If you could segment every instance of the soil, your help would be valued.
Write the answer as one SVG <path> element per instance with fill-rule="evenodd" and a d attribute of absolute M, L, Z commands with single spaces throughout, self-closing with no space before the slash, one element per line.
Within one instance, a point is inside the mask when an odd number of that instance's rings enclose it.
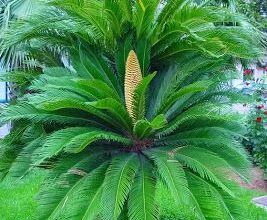
<path fill-rule="evenodd" d="M 251 169 L 251 175 L 252 177 L 250 183 L 247 183 L 243 181 L 239 178 L 235 178 L 240 184 L 242 186 L 250 189 L 262 191 L 267 192 L 267 181 L 265 180 L 264 179 L 264 174 L 262 170 L 259 168 L 255 167 Z"/>

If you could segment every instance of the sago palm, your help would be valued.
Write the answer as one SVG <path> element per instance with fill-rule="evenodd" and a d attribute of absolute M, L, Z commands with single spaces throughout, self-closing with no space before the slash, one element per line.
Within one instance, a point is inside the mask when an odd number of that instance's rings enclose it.
<path fill-rule="evenodd" d="M 40 0 L 1 0 L 0 3 L 0 46 L 3 42 L 3 33 L 9 29 L 11 23 L 18 20 L 24 19 L 28 17 L 33 14 L 38 13 L 38 11 L 42 9 L 44 1 Z M 0 66 L 1 68 L 8 69 L 19 68 L 21 59 L 26 59 L 27 54 L 22 50 L 17 48 L 25 46 L 21 44 L 16 47 L 9 47 L 7 50 L 0 52 L 1 59 Z M 30 64 L 29 60 L 27 64 Z M 1 62 L 4 61 L 4 63 Z"/>
<path fill-rule="evenodd" d="M 242 136 L 244 129 L 240 117 L 231 113 L 230 103 L 240 98 L 237 92 L 230 90 L 228 83 L 235 71 L 235 61 L 239 58 L 252 58 L 262 55 L 261 34 L 238 16 L 230 13 L 225 9 L 221 9 L 199 6 L 189 1 L 114 1 L 53 1 L 51 11 L 34 17 L 19 26 L 20 33 L 16 36 L 11 32 L 7 33 L 3 50 L 18 43 L 43 42 L 63 49 L 69 62 L 65 67 L 44 67 L 43 74 L 32 81 L 27 94 L 18 99 L 16 105 L 11 105 L 2 111 L 1 123 L 12 121 L 15 125 L 12 133 L 1 142 L 1 154 L 0 166 L 2 177 L 6 176 L 23 177 L 36 168 L 45 168 L 51 170 L 38 195 L 39 208 L 38 215 L 39 219 L 64 219 L 151 220 L 160 218 L 160 210 L 155 199 L 155 193 L 158 183 L 164 184 L 176 203 L 191 207 L 197 218 L 210 220 L 219 219 L 246 219 L 246 212 L 234 194 L 234 187 L 229 182 L 228 177 L 238 175 L 246 180 L 249 166 L 245 153 L 238 141 Z M 9 73 L 10 78 L 18 78 L 22 73 Z M 45 16 L 55 23 L 43 22 Z"/>

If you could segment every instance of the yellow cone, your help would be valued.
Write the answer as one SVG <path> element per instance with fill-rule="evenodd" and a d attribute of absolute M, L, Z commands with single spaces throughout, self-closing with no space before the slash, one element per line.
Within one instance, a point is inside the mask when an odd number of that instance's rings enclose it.
<path fill-rule="evenodd" d="M 134 122 L 135 120 L 133 110 L 134 92 L 138 85 L 141 81 L 142 79 L 142 75 L 141 70 L 137 56 L 133 50 L 131 50 L 128 56 L 126 64 L 125 81 L 124 87 L 125 91 L 125 99 L 127 111 L 128 111 Z"/>

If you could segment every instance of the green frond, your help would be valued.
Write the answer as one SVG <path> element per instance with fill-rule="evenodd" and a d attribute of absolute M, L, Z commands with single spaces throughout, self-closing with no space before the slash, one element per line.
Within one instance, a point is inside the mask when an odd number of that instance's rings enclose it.
<path fill-rule="evenodd" d="M 133 101 L 133 115 L 135 120 L 139 120 L 143 119 L 145 115 L 146 103 L 146 93 L 150 84 L 150 83 L 153 79 L 155 75 L 155 73 L 151 74 L 150 74 L 144 78 L 142 80 L 138 85 L 134 92 Z"/>
<path fill-rule="evenodd" d="M 181 132 L 174 135 L 169 136 L 165 138 L 163 138 L 159 141 L 159 145 L 173 146 L 177 145 L 182 146 L 194 146 L 208 150 L 213 152 L 226 161 L 227 161 L 230 166 L 237 171 L 242 178 L 247 179 L 249 176 L 248 171 L 250 167 L 250 163 L 249 162 L 247 153 L 239 143 L 232 136 L 239 137 L 240 133 L 235 135 L 232 131 L 225 129 L 210 127 L 204 127 L 200 128 L 197 128 L 190 131 Z M 226 136 L 224 133 L 222 132 L 226 132 Z"/>
<path fill-rule="evenodd" d="M 145 119 L 142 120 L 138 120 L 135 125 L 133 129 L 133 134 L 137 136 L 137 137 L 142 139 L 146 137 L 148 137 L 158 130 L 166 126 L 167 122 L 167 121 L 164 115 L 159 115 L 156 117 L 150 122 Z"/>
<path fill-rule="evenodd" d="M 158 136 L 167 135 L 172 133 L 181 125 L 187 122 L 191 123 L 189 122 L 196 120 L 201 120 L 205 119 L 208 121 L 212 121 L 215 119 L 219 119 L 225 117 L 226 122 L 227 121 L 231 121 L 232 117 L 226 117 L 226 116 L 230 114 L 225 114 L 219 113 L 220 105 L 221 104 L 210 103 L 206 102 L 208 103 L 203 103 L 195 105 L 190 108 L 189 108 L 180 114 L 170 122 L 169 122 L 167 128 L 162 131 L 158 133 Z M 225 104 L 224 107 L 228 107 Z"/>
<path fill-rule="evenodd" d="M 247 157 L 247 153 L 239 146 L 234 145 L 236 141 L 233 141 L 233 145 L 232 147 L 233 155 L 231 156 L 225 152 L 230 147 L 226 148 L 227 145 L 222 145 L 221 150 L 213 148 L 218 145 L 210 145 L 210 148 L 205 146 L 201 147 L 201 143 L 197 146 L 193 145 L 190 153 L 192 157 L 197 158 L 201 162 L 210 168 L 217 177 L 223 182 L 224 178 L 232 175 L 236 175 L 243 179 L 244 181 L 248 181 L 250 177 L 250 173 L 249 172 L 251 165 Z M 213 163 L 208 163 L 206 159 L 208 157 L 213 158 Z M 199 149 L 202 152 L 197 156 Z M 222 166 L 225 168 L 221 171 Z M 187 149 L 182 149 L 185 151 Z M 222 148 L 225 147 L 225 149 Z M 231 150 L 228 151 L 231 152 Z M 226 143 L 229 144 L 231 143 Z"/>
<path fill-rule="evenodd" d="M 127 59 L 130 52 L 133 48 L 132 44 L 133 38 L 131 35 L 127 35 L 129 36 L 125 36 L 123 39 L 119 40 L 117 44 L 117 48 L 114 56 L 115 56 L 116 67 L 118 74 L 119 84 L 120 82 L 122 89 L 123 87 L 125 78 L 126 66 Z M 125 1 L 120 1 L 123 2 Z"/>
<path fill-rule="evenodd" d="M 170 96 L 168 98 L 165 102 L 163 102 L 161 107 L 157 113 L 158 114 L 166 113 L 172 105 L 184 96 L 191 95 L 195 94 L 195 93 L 207 90 L 208 88 L 214 82 L 210 81 L 206 80 L 207 81 L 198 81 L 192 84 L 190 84 L 187 86 L 185 86 L 181 89 L 176 92 Z"/>
<path fill-rule="evenodd" d="M 167 153 L 163 151 L 155 150 L 150 150 L 145 152 L 145 154 L 151 158 L 155 163 L 157 167 L 159 175 L 169 189 L 172 195 L 177 203 L 186 204 L 188 203 L 189 199 L 189 192 L 186 178 L 183 170 L 181 165 L 178 161 L 173 159 L 169 159 Z"/>
<path fill-rule="evenodd" d="M 83 150 L 93 142 L 100 140 L 112 141 L 127 145 L 132 142 L 128 139 L 114 133 L 101 130 L 96 128 L 84 127 L 71 127 L 64 129 L 60 130 L 53 133 L 47 137 L 42 147 L 37 149 L 34 153 L 33 159 L 36 165 L 40 164 L 46 160 L 56 156 L 62 152 L 73 153 L 78 153 Z"/>
<path fill-rule="evenodd" d="M 137 154 L 133 153 L 127 153 L 125 154 L 121 154 L 114 157 L 107 171 L 103 187 L 104 187 L 102 197 L 102 208 L 103 210 L 101 214 L 103 218 L 108 220 L 111 219 L 117 219 L 119 216 L 127 199 L 128 195 L 130 191 L 136 174 L 139 166 L 139 162 Z"/>
<path fill-rule="evenodd" d="M 154 175 L 152 171 L 154 168 L 143 156 L 139 156 L 140 166 L 137 174 L 135 178 L 133 183 L 132 188 L 129 194 L 128 207 L 129 213 L 128 215 L 130 220 L 138 220 L 142 219 L 149 220 L 154 220 L 158 219 L 159 213 L 157 206 L 155 203 L 155 194 L 156 180 Z"/>
<path fill-rule="evenodd" d="M 129 115 L 125 107 L 120 103 L 114 99 L 112 98 L 108 98 L 93 102 L 87 103 L 94 107 L 98 109 L 105 110 L 125 129 L 127 130 L 131 130 L 132 124 L 132 120 Z"/>
<path fill-rule="evenodd" d="M 30 173 L 31 169 L 32 169 L 36 168 L 33 166 L 32 157 L 32 156 L 36 150 L 37 149 L 41 147 L 44 141 L 44 137 L 40 136 L 42 137 L 37 138 L 28 144 L 21 150 L 19 151 L 17 156 L 14 161 L 13 161 L 9 170 L 8 175 L 10 177 L 21 178 Z"/>
<path fill-rule="evenodd" d="M 132 4 L 131 0 L 127 0 L 123 1 L 120 1 L 119 4 L 120 9 L 123 11 L 125 17 L 125 19 L 126 17 L 129 22 L 132 18 Z"/>
<path fill-rule="evenodd" d="M 26 84 L 31 82 L 37 75 L 38 77 L 38 73 L 37 73 L 33 71 L 27 72 L 13 71 L 15 72 L 11 72 L 1 73 L 0 77 L 0 81 L 3 82 L 7 82 L 16 83 L 22 86 Z"/>
<path fill-rule="evenodd" d="M 34 105 L 37 105 L 39 112 L 37 112 L 37 116 L 35 117 L 41 116 L 43 112 L 47 112 L 47 114 L 52 116 L 48 120 L 55 120 L 57 123 L 60 118 L 56 118 L 54 117 L 58 114 L 55 112 L 67 110 L 73 110 L 80 115 L 80 123 L 78 124 L 82 124 L 81 122 L 92 125 L 102 127 L 110 127 L 117 126 L 120 130 L 121 124 L 113 118 L 106 114 L 102 112 L 98 109 L 93 106 L 92 107 L 92 102 L 83 102 L 77 101 L 74 99 L 57 97 L 57 98 L 58 99 L 48 98 L 52 96 L 42 97 L 38 96 L 34 96 L 35 98 L 32 102 L 30 98 L 30 102 Z M 67 117 L 75 117 L 75 115 L 73 111 L 69 111 L 71 112 L 68 112 Z M 88 116 L 91 115 L 95 116 L 100 119 L 100 121 L 96 119 L 93 118 L 89 119 Z M 40 121 L 45 121 L 46 118 L 44 119 L 41 117 Z M 76 110 L 81 110 L 82 112 L 76 112 L 78 111 Z M 88 114 L 83 114 L 82 111 L 83 112 L 87 113 Z M 38 102 L 41 101 L 41 103 Z"/>
<path fill-rule="evenodd" d="M 166 21 L 170 20 L 174 14 L 187 4 L 188 0 L 185 1 L 181 0 L 175 0 L 173 1 L 167 1 L 165 4 L 158 17 L 157 22 L 160 24 L 159 27 L 162 28 L 163 24 L 167 22 Z"/>
<path fill-rule="evenodd" d="M 147 35 L 151 34 L 152 29 L 152 25 L 154 22 L 154 20 L 156 12 L 157 7 L 159 3 L 159 0 L 149 0 L 151 1 L 145 0 L 137 0 L 135 4 L 135 8 L 136 10 L 134 14 L 134 21 L 133 21 L 136 31 L 137 38 L 139 39 Z"/>
<path fill-rule="evenodd" d="M 139 40 L 138 40 L 136 48 L 136 52 L 140 63 L 141 71 L 143 74 L 143 76 L 147 76 L 145 75 L 149 74 L 149 70 L 151 63 L 151 50 L 152 46 L 150 41 L 146 36 Z"/>
<path fill-rule="evenodd" d="M 12 146 L 11 148 L 8 144 L 6 147 L 3 143 L 0 143 L 0 159 L 1 157 L 0 164 L 0 180 L 3 180 L 6 176 L 10 170 L 11 166 L 12 168 L 12 163 L 16 160 L 18 153 L 19 155 L 19 149 L 20 151 L 22 146 L 14 143 L 10 146 Z"/>
<path fill-rule="evenodd" d="M 18 156 L 20 152 L 23 148 L 24 146 L 20 139 L 25 131 L 29 126 L 29 124 L 27 123 L 22 123 L 16 127 L 12 132 L 2 139 L 0 141 L 0 180 L 1 180 L 7 175 L 10 170 L 12 166 L 12 165 Z"/>
<path fill-rule="evenodd" d="M 209 220 L 220 219 L 230 220 L 234 219 L 228 208 L 225 203 L 221 195 L 216 188 L 206 181 L 194 174 L 189 172 L 186 172 L 186 174 L 190 188 L 196 199 L 202 211 L 205 216 L 205 219 Z"/>
<path fill-rule="evenodd" d="M 43 75 L 33 81 L 30 89 L 44 92 L 49 93 L 51 89 L 58 89 L 63 90 L 62 93 L 66 90 L 73 93 L 74 95 L 78 95 L 82 98 L 86 98 L 87 101 L 94 101 L 97 99 L 109 98 L 113 98 L 121 102 L 121 99 L 116 90 L 115 90 L 103 81 L 97 79 L 93 79 L 89 80 L 75 76 L 75 74 L 69 72 L 65 70 L 66 71 L 59 70 L 61 71 L 56 71 L 52 68 L 50 69 L 46 69 Z M 65 71 L 69 74 L 65 75 Z M 60 74 L 60 76 L 57 75 Z"/>
<path fill-rule="evenodd" d="M 216 175 L 217 172 L 225 172 L 223 171 L 216 171 L 215 168 L 219 169 L 221 167 L 227 168 L 227 166 L 224 161 L 215 155 L 212 154 L 206 150 L 198 148 L 193 148 L 189 146 L 186 146 L 176 151 L 175 158 L 182 164 L 188 167 L 198 174 L 201 178 L 206 179 L 216 185 L 229 194 L 233 196 L 233 192 L 230 191 L 220 180 Z M 204 162 L 208 157 L 211 161 L 211 157 L 213 162 L 213 163 L 217 163 L 215 166 L 213 164 L 211 167 L 207 167 Z M 196 154 L 200 155 L 197 158 Z M 219 164 L 224 166 L 219 166 L 218 163 L 221 163 Z"/>
<path fill-rule="evenodd" d="M 93 219 L 97 217 L 101 211 L 101 197 L 103 189 L 103 182 L 108 163 L 104 163 L 104 164 L 93 170 L 89 173 L 77 181 L 68 192 L 65 196 L 65 199 L 60 202 L 50 215 L 49 218 L 50 220 L 73 218 L 84 220 L 89 219 Z"/>
<path fill-rule="evenodd" d="M 121 30 L 121 25 L 123 22 L 123 16 L 122 11 L 120 7 L 120 6 L 117 1 L 113 0 L 105 0 L 103 9 L 107 16 L 108 21 L 109 19 L 110 24 L 109 24 L 114 35 L 116 37 L 120 36 Z"/>
<path fill-rule="evenodd" d="M 225 61 L 220 59 L 221 60 L 208 59 L 205 57 L 197 55 L 187 56 L 177 59 L 178 65 L 176 66 L 171 66 L 167 69 L 160 71 L 157 75 L 154 81 L 155 85 L 152 84 L 153 88 L 152 87 L 153 91 L 151 99 L 150 107 L 148 111 L 150 117 L 156 114 L 163 104 L 167 100 L 180 90 L 187 86 L 190 88 L 190 84 L 195 85 L 193 84 L 199 80 L 203 80 L 203 89 L 202 92 L 198 92 L 195 94 L 205 94 L 208 89 L 213 87 L 207 85 L 211 83 L 217 85 L 215 79 L 209 79 L 207 82 L 207 76 L 211 70 L 213 73 L 217 71 L 219 72 L 223 66 L 227 65 Z M 180 101 L 182 105 L 196 95 L 188 93 L 188 95 L 179 98 L 176 102 Z M 205 85 L 205 81 L 208 83 Z M 206 90 L 204 88 L 206 85 Z M 214 81 L 213 83 L 210 81 Z"/>
<path fill-rule="evenodd" d="M 121 92 L 120 88 L 121 88 L 119 84 L 118 83 L 116 76 L 111 68 L 106 62 L 106 61 L 101 55 L 97 55 L 98 51 L 91 48 L 87 49 L 80 48 L 80 49 L 77 53 L 79 54 L 74 57 L 73 55 L 75 55 L 75 51 L 71 53 L 73 58 L 72 61 L 74 64 L 74 68 L 77 72 L 77 74 L 83 74 L 87 73 L 88 74 L 87 78 L 82 75 L 85 78 L 93 79 L 97 79 L 104 82 L 108 85 L 113 89 L 119 93 Z"/>
<path fill-rule="evenodd" d="M 78 154 L 68 157 L 64 157 L 48 176 L 43 184 L 43 186 L 37 198 L 40 205 L 39 208 L 39 219 L 57 219 L 63 215 L 63 219 L 65 214 L 82 216 L 87 215 L 86 210 L 88 208 L 92 208 L 92 215 L 99 213 L 99 203 L 95 204 L 94 197 L 96 195 L 104 177 L 103 173 L 105 173 L 108 164 L 104 162 L 107 158 L 102 154 L 96 154 L 89 156 L 85 154 Z M 75 212 L 69 213 L 65 208 L 67 204 L 69 209 L 74 208 L 75 203 L 79 200 L 88 201 L 82 205 L 79 209 L 75 209 Z M 89 194 L 83 194 L 83 196 L 76 197 L 85 189 Z M 89 188 L 86 186 L 92 186 Z M 93 184 L 94 184 L 94 191 L 93 188 Z"/>
<path fill-rule="evenodd" d="M 36 122 L 50 122 L 52 121 L 63 124 L 76 124 L 76 123 L 80 125 L 83 124 L 90 122 L 86 119 L 76 115 L 68 115 L 60 114 L 57 112 L 50 112 L 42 110 L 39 110 L 34 107 L 33 106 L 26 103 L 20 103 L 20 104 L 12 106 L 13 105 L 9 106 L 2 112 L 1 117 L 0 124 L 4 124 L 10 121 L 18 121 L 23 119 L 28 120 L 30 120 Z"/>
<path fill-rule="evenodd" d="M 106 39 L 111 40 L 112 37 L 107 29 L 108 25 L 107 24 L 107 20 L 105 20 L 106 17 L 101 13 L 99 13 L 103 7 L 103 3 L 101 2 L 93 1 L 95 2 L 84 1 L 84 5 L 83 3 L 82 5 L 77 2 L 69 0 L 65 1 L 59 0 L 55 1 L 51 3 L 58 8 L 59 8 L 71 15 L 73 15 L 77 20 L 77 18 L 85 21 L 89 24 L 93 26 L 98 33 L 105 37 L 110 36 Z"/>

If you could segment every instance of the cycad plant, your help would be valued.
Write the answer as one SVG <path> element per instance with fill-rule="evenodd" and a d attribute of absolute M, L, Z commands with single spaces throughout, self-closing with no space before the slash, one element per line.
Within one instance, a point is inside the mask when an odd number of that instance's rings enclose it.
<path fill-rule="evenodd" d="M 16 34 L 12 30 L 6 34 L 6 39 L 2 51 L 22 43 L 28 44 L 26 49 L 29 56 L 34 56 L 34 51 L 43 49 L 44 43 L 52 48 L 60 48 L 64 51 L 65 67 L 56 67 L 46 66 L 40 76 L 33 79 L 28 89 L 28 93 L 18 99 L 16 104 L 8 106 L 1 114 L 1 123 L 12 121 L 15 125 L 12 133 L 1 142 L 0 161 L 1 176 L 23 177 L 36 168 L 47 168 L 49 173 L 37 197 L 39 202 L 38 219 L 62 219 L 151 220 L 160 218 L 160 208 L 155 200 L 155 192 L 159 184 L 164 184 L 176 203 L 192 208 L 198 219 L 212 220 L 217 219 L 246 219 L 246 212 L 234 194 L 234 187 L 229 182 L 228 177 L 238 176 L 246 180 L 249 166 L 245 153 L 238 141 L 242 136 L 244 129 L 240 117 L 231 113 L 230 102 L 239 100 L 239 94 L 229 88 L 229 81 L 234 74 L 235 60 L 262 56 L 262 35 L 245 21 L 242 16 L 230 13 L 227 9 L 203 6 L 199 6 L 193 2 L 176 0 L 159 2 L 155 0 L 123 1 L 110 0 L 104 1 L 57 1 L 48 4 L 49 10 L 17 25 Z M 13 72 L 9 76 L 18 77 L 21 73 Z"/>
<path fill-rule="evenodd" d="M 0 45 L 4 44 L 3 43 L 3 36 L 4 32 L 8 30 L 11 23 L 18 20 L 29 17 L 32 14 L 38 13 L 38 11 L 42 9 L 43 3 L 45 1 L 39 0 L 1 0 L 0 3 Z M 1 51 L 0 55 L 2 59 L 1 58 L 0 66 L 1 68 L 8 69 L 18 68 L 21 63 L 21 62 L 18 61 L 21 60 L 23 56 L 27 56 L 26 55 L 23 50 L 13 47 L 9 47 L 8 50 L 2 51 Z M 21 48 L 24 45 L 20 45 Z M 1 62 L 4 60 L 4 63 Z M 30 62 L 27 63 L 30 64 Z"/>

